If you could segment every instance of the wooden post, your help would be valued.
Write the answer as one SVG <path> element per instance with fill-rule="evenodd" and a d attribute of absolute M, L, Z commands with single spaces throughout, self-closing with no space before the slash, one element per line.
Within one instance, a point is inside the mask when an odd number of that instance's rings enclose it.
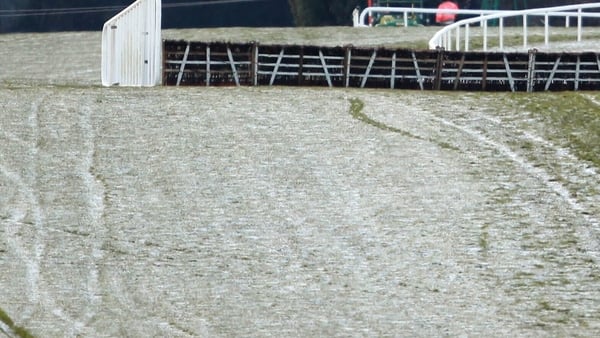
<path fill-rule="evenodd" d="M 574 86 L 574 90 L 577 91 L 579 90 L 579 86 L 580 70 L 580 64 L 581 62 L 580 55 L 577 55 L 576 67 L 575 72 Z"/>
<path fill-rule="evenodd" d="M 303 45 L 300 49 L 299 61 L 298 76 L 298 85 L 303 85 L 303 71 L 304 53 L 304 47 Z"/>
<path fill-rule="evenodd" d="M 441 78 L 443 70 L 443 58 L 444 48 L 437 48 L 437 53 L 435 69 L 434 86 L 434 90 L 440 90 L 441 88 Z"/>
<path fill-rule="evenodd" d="M 210 86 L 210 45 L 207 44 L 206 49 L 206 85 L 207 87 Z"/>
<path fill-rule="evenodd" d="M 257 86 L 258 84 L 258 60 L 259 48 L 258 43 L 254 42 L 252 46 L 252 49 L 251 54 L 252 52 L 251 61 L 251 70 L 252 82 L 253 86 Z"/>
<path fill-rule="evenodd" d="M 390 84 L 390 88 L 393 89 L 395 88 L 396 67 L 396 52 L 394 52 L 392 56 L 391 72 L 390 77 L 391 75 Z"/>
<path fill-rule="evenodd" d="M 481 85 L 482 87 L 482 91 L 486 91 L 487 81 L 488 61 L 488 55 L 486 52 L 484 55 L 484 58 L 482 66 L 482 77 L 481 81 L 482 81 Z"/>
<path fill-rule="evenodd" d="M 537 50 L 535 49 L 530 49 L 528 53 L 529 58 L 528 63 L 527 84 L 527 92 L 533 92 L 534 88 L 535 78 L 535 62 Z"/>

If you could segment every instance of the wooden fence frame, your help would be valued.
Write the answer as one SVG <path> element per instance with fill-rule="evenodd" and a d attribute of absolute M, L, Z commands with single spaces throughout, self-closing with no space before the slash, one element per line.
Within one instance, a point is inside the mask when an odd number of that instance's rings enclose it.
<path fill-rule="evenodd" d="M 261 45 L 257 43 L 194 42 L 179 40 L 165 40 L 163 44 L 163 84 L 179 86 L 252 86 L 271 85 L 406 89 L 437 90 L 505 91 L 596 90 L 600 89 L 600 57 L 598 53 L 542 53 L 532 49 L 528 53 L 510 52 L 474 52 L 435 50 L 421 50 L 377 48 L 361 48 L 352 46 L 330 47 L 299 45 Z"/>

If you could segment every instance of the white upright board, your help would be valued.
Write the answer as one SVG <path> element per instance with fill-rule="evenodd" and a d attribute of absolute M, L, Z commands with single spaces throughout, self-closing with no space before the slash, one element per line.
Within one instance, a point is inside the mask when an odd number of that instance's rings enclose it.
<path fill-rule="evenodd" d="M 161 33 L 161 21 L 162 7 L 161 0 L 138 0 L 105 23 L 102 34 L 102 63 L 101 68 L 102 86 L 154 86 L 161 83 L 162 48 Z"/>

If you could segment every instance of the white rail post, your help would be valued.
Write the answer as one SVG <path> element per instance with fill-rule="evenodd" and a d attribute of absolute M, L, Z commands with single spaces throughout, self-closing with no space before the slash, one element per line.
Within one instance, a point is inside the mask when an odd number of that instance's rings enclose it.
<path fill-rule="evenodd" d="M 527 14 L 523 14 L 522 18 L 523 24 L 523 47 L 524 49 L 527 48 L 528 42 L 528 38 L 527 33 L 528 35 L 527 18 Z"/>
<path fill-rule="evenodd" d="M 549 16 L 547 12 L 546 12 L 544 16 L 544 42 L 545 46 L 548 46 L 549 44 L 549 34 L 550 36 L 549 27 Z"/>
<path fill-rule="evenodd" d="M 352 13 L 353 23 L 353 27 L 359 27 L 360 23 L 359 19 L 360 11 L 357 6 L 353 11 Z"/>
<path fill-rule="evenodd" d="M 577 12 L 577 42 L 581 42 L 582 36 L 582 10 L 580 7 Z"/>
<path fill-rule="evenodd" d="M 152 86 L 160 84 L 161 80 L 162 52 L 161 25 L 161 0 L 138 0 L 104 24 L 102 35 L 102 62 L 101 69 L 102 85 L 107 86 L 117 85 L 122 86 Z"/>
<path fill-rule="evenodd" d="M 485 19 L 482 21 L 483 27 L 483 51 L 487 51 L 488 41 L 488 36 L 487 32 L 488 28 L 488 23 L 487 19 Z"/>
<path fill-rule="evenodd" d="M 460 51 L 460 39 L 461 35 L 460 32 L 460 26 L 457 26 L 456 31 L 456 51 Z"/>
<path fill-rule="evenodd" d="M 499 46 L 500 50 L 503 50 L 504 48 L 504 18 L 500 17 L 499 20 Z"/>
<path fill-rule="evenodd" d="M 469 33 L 470 27 L 470 26 L 468 23 L 465 28 L 465 37 L 464 50 L 469 52 L 470 31 Z"/>

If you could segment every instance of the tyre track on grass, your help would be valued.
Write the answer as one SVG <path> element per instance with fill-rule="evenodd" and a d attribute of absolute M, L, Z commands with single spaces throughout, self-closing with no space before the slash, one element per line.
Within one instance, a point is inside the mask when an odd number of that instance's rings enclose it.
<path fill-rule="evenodd" d="M 74 322 L 73 318 L 63 312 L 63 308 L 57 305 L 56 300 L 43 289 L 42 265 L 46 248 L 46 240 L 49 235 L 45 219 L 45 214 L 41 204 L 37 184 L 40 174 L 38 170 L 40 154 L 41 135 L 40 116 L 50 94 L 44 94 L 37 100 L 31 103 L 28 116 L 24 126 L 29 132 L 29 141 L 25 140 L 21 142 L 28 152 L 24 154 L 27 158 L 24 162 L 30 166 L 21 170 L 21 174 L 0 163 L 0 172 L 14 184 L 17 191 L 11 215 L 3 221 L 8 245 L 24 264 L 26 285 L 27 290 L 26 295 L 27 301 L 23 303 L 23 309 L 19 316 L 20 321 L 33 321 L 38 322 L 46 316 L 42 313 L 50 313 L 59 318 L 63 322 Z"/>
<path fill-rule="evenodd" d="M 464 118 L 438 114 L 432 118 L 443 125 L 456 130 L 497 153 L 499 159 L 503 157 L 513 164 L 516 176 L 508 180 L 514 182 L 513 201 L 500 208 L 519 209 L 532 224 L 528 227 L 515 227 L 517 237 L 502 235 L 495 230 L 499 240 L 498 247 L 512 243 L 513 251 L 522 253 L 523 257 L 513 256 L 514 263 L 501 264 L 496 267 L 498 276 L 505 282 L 504 292 L 508 297 L 514 299 L 515 307 L 508 310 L 514 313 L 530 313 L 534 320 L 530 325 L 548 330 L 564 330 L 568 332 L 575 327 L 591 328 L 597 315 L 592 299 L 597 299 L 598 293 L 593 287 L 600 252 L 598 215 L 594 212 L 600 201 L 597 195 L 583 191 L 578 196 L 577 191 L 578 184 L 584 181 L 593 186 L 599 183 L 596 171 L 584 164 L 568 151 L 537 135 L 530 121 L 522 125 L 521 115 L 491 116 L 482 111 L 470 111 Z M 533 179 L 531 186 L 519 179 L 518 170 L 525 174 L 524 178 Z M 503 267 L 512 267 L 512 273 L 499 273 Z M 523 141 L 533 146 L 520 148 Z M 577 279 L 573 276 L 590 275 Z M 563 170 L 568 173 L 564 177 Z"/>
<path fill-rule="evenodd" d="M 38 100 L 34 101 L 30 107 L 26 125 L 31 133 L 31 140 L 29 145 L 24 141 L 28 151 L 28 163 L 34 164 L 30 166 L 32 172 L 28 173 L 22 170 L 24 174 L 29 174 L 31 182 L 27 182 L 27 178 L 0 163 L 0 172 L 11 182 L 15 185 L 16 191 L 13 202 L 11 214 L 3 220 L 7 244 L 24 264 L 27 293 L 26 294 L 27 300 L 20 315 L 22 320 L 26 320 L 32 317 L 40 304 L 44 304 L 44 300 L 41 296 L 40 285 L 40 262 L 45 249 L 44 240 L 46 233 L 43 228 L 44 227 L 43 212 L 38 197 L 33 187 L 38 176 L 35 160 L 38 156 L 39 124 L 39 116 L 40 108 L 47 96 L 43 96 Z M 31 249 L 20 239 L 20 233 L 27 233 L 33 229 Z"/>
<path fill-rule="evenodd" d="M 142 317 L 146 323 L 151 323 L 152 327 L 160 328 L 163 332 L 170 331 L 172 335 L 181 336 L 190 335 L 171 324 L 165 317 L 152 316 L 145 318 L 148 314 L 140 311 L 140 305 L 136 295 L 136 291 L 131 289 L 131 283 L 122 274 L 130 274 L 128 263 L 112 261 L 111 254 L 116 250 L 121 250 L 119 247 L 115 248 L 111 242 L 120 240 L 122 234 L 108 227 L 105 215 L 110 187 L 101 173 L 102 160 L 97 160 L 96 145 L 97 135 L 95 129 L 96 124 L 93 118 L 93 111 L 86 105 L 80 113 L 80 125 L 83 142 L 81 150 L 82 156 L 76 171 L 81 174 L 83 182 L 83 189 L 86 193 L 85 198 L 88 204 L 90 235 L 85 237 L 89 244 L 89 253 L 87 260 L 88 278 L 86 288 L 86 296 L 89 303 L 85 306 L 86 310 L 81 315 L 81 322 L 76 323 L 69 329 L 74 333 L 81 333 L 86 328 L 93 328 L 89 324 L 94 320 L 99 310 L 106 310 L 106 304 L 111 302 L 111 307 L 123 311 L 116 330 L 110 334 L 124 334 L 123 328 L 131 326 L 130 321 L 139 321 Z M 129 331 L 144 335 L 148 331 Z M 107 300 L 103 300 L 107 292 L 111 292 Z M 124 254 L 130 255 L 127 249 L 122 249 Z"/>
<path fill-rule="evenodd" d="M 156 302 L 155 295 L 148 294 L 144 281 L 138 274 L 144 256 L 139 256 L 138 241 L 129 237 L 137 234 L 124 231 L 121 226 L 123 221 L 118 219 L 120 210 L 130 205 L 122 205 L 117 197 L 125 187 L 120 182 L 115 184 L 115 178 L 111 172 L 111 163 L 114 144 L 111 144 L 114 131 L 111 127 L 112 123 L 106 122 L 115 119 L 110 117 L 93 117 L 99 110 L 112 109 L 100 104 L 101 108 L 96 104 L 87 102 L 91 108 L 84 107 L 80 117 L 83 141 L 81 149 L 82 157 L 76 171 L 82 175 L 88 203 L 89 213 L 91 217 L 89 225 L 91 234 L 84 239 L 89 242 L 89 255 L 87 255 L 89 273 L 87 294 L 95 305 L 91 303 L 87 306 L 87 314 L 81 317 L 90 323 L 90 327 L 105 327 L 99 331 L 110 336 L 121 336 L 126 335 L 141 336 L 156 335 L 159 331 L 161 336 L 193 336 L 170 322 L 168 314 L 172 311 L 167 308 L 155 309 L 154 305 L 149 312 L 145 302 Z M 107 101 L 124 99 L 120 96 L 106 98 Z M 106 316 L 107 312 L 111 313 L 110 322 Z M 137 222 L 134 215 L 130 222 Z"/>
<path fill-rule="evenodd" d="M 582 217 L 589 226 L 585 227 L 577 227 L 579 237 L 585 244 L 586 249 L 596 261 L 600 252 L 600 244 L 591 239 L 596 238 L 595 232 L 599 228 L 600 223 L 591 208 L 573 196 L 572 192 L 566 184 L 557 179 L 555 174 L 531 161 L 524 155 L 512 149 L 501 140 L 501 136 L 493 135 L 494 131 L 499 132 L 504 132 L 508 126 L 499 119 L 487 116 L 479 112 L 473 111 L 469 113 L 473 118 L 484 120 L 494 125 L 484 131 L 471 127 L 467 123 L 454 122 L 444 117 L 437 116 L 431 117 L 442 124 L 459 131 L 483 145 L 490 147 L 515 164 L 530 176 L 535 178 L 557 196 L 572 210 Z M 547 161 L 560 161 L 565 160 L 574 163 L 580 162 L 577 158 L 564 149 L 559 148 L 543 138 L 530 132 L 520 130 L 523 139 L 541 146 L 550 148 L 554 154 L 568 154 L 562 158 L 552 158 Z M 596 173 L 593 169 L 584 168 L 582 172 L 576 173 L 578 177 L 587 176 L 591 173 Z M 592 201 L 592 203 L 600 201 Z"/>
<path fill-rule="evenodd" d="M 23 308 L 20 316 L 22 320 L 26 320 L 31 317 L 35 311 L 40 298 L 39 284 L 40 272 L 40 258 L 44 249 L 38 240 L 38 236 L 34 236 L 34 253 L 19 239 L 20 233 L 29 231 L 26 228 L 37 228 L 41 223 L 41 210 L 37 201 L 31 189 L 24 182 L 23 178 L 16 173 L 9 170 L 0 163 L 0 174 L 7 178 L 8 182 L 14 184 L 17 191 L 11 196 L 13 200 L 10 206 L 11 209 L 9 214 L 3 217 L 2 223 L 4 230 L 6 243 L 11 250 L 22 263 L 24 265 L 26 285 L 27 289 L 25 293 L 26 300 L 22 302 Z"/>
<path fill-rule="evenodd" d="M 597 241 L 599 229 L 597 207 L 600 203 L 599 197 L 591 191 L 583 191 L 578 195 L 573 193 L 582 182 L 597 186 L 600 182 L 596 169 L 585 164 L 567 150 L 538 135 L 536 121 L 524 121 L 526 114 L 493 110 L 489 114 L 485 108 L 465 110 L 465 102 L 453 98 L 446 103 L 431 108 L 417 99 L 401 97 L 404 111 L 397 110 L 398 103 L 377 106 L 378 112 L 370 111 L 362 121 L 387 131 L 400 133 L 407 137 L 430 142 L 445 150 L 456 152 L 456 156 L 472 169 L 479 179 L 489 183 L 488 202 L 482 205 L 477 218 L 484 222 L 482 233 L 484 244 L 480 259 L 489 269 L 488 274 L 475 276 L 491 281 L 506 296 L 505 314 L 513 318 L 530 318 L 524 321 L 520 319 L 521 329 L 532 332 L 552 332 L 556 329 L 569 331 L 578 325 L 585 327 L 591 326 L 596 315 L 592 300 L 598 297 L 593 287 L 595 271 L 600 252 Z M 532 143 L 531 148 L 518 146 L 524 142 Z M 559 177 L 564 170 L 566 178 Z M 493 228 L 489 227 L 488 223 L 497 225 Z M 496 198 L 507 198 L 503 202 Z"/>
<path fill-rule="evenodd" d="M 81 130 L 82 146 L 81 151 L 82 155 L 76 172 L 81 174 L 83 186 L 82 188 L 88 209 L 91 234 L 85 238 L 89 242 L 90 252 L 87 256 L 87 261 L 88 276 L 84 291 L 87 302 L 84 306 L 85 310 L 80 314 L 80 321 L 74 322 L 70 329 L 70 335 L 77 335 L 86 332 L 85 329 L 91 327 L 89 324 L 93 319 L 102 303 L 102 290 L 100 280 L 101 271 L 99 267 L 104 258 L 104 252 L 101 247 L 106 234 L 106 228 L 103 221 L 104 215 L 105 186 L 94 166 L 96 148 L 95 144 L 96 136 L 93 125 L 91 109 L 88 104 L 83 104 L 79 116 L 79 122 Z"/>
<path fill-rule="evenodd" d="M 26 129 L 28 137 L 24 140 L 6 130 L 1 137 L 26 150 L 18 152 L 25 158 L 24 162 L 27 167 L 19 170 L 10 168 L 11 163 L 0 163 L 0 175 L 5 176 L 9 186 L 14 186 L 14 193 L 9 197 L 4 198 L 10 203 L 6 209 L 8 215 L 1 215 L 0 224 L 4 229 L 7 245 L 23 264 L 26 291 L 22 292 L 27 298 L 23 303 L 23 307 L 19 316 L 20 321 L 35 321 L 40 323 L 48 317 L 41 313 L 50 313 L 59 318 L 59 322 L 68 323 L 63 332 L 66 336 L 73 336 L 86 332 L 85 328 L 92 319 L 101 302 L 98 278 L 99 272 L 96 262 L 102 260 L 102 252 L 100 248 L 100 241 L 92 240 L 88 266 L 88 280 L 84 288 L 86 295 L 86 310 L 81 312 L 81 320 L 77 320 L 67 313 L 66 308 L 57 304 L 57 299 L 51 294 L 44 290 L 43 266 L 49 230 L 56 231 L 61 229 L 48 229 L 36 182 L 40 178 L 39 159 L 43 155 L 39 145 L 44 143 L 41 131 L 40 116 L 48 96 L 48 94 L 31 103 L 27 119 L 22 128 Z M 93 173 L 94 135 L 90 120 L 92 115 L 88 108 L 84 108 L 80 116 L 81 131 L 83 135 L 83 155 L 78 170 L 82 174 L 83 186 L 82 190 L 88 193 L 89 212 L 94 229 L 99 229 L 98 223 L 102 216 L 104 189 L 96 180 Z"/>
<path fill-rule="evenodd" d="M 417 95 L 413 98 L 404 98 L 403 105 L 414 114 L 414 109 L 419 112 L 420 117 L 411 120 L 403 129 L 395 128 L 394 123 L 389 116 L 382 122 L 367 116 L 361 120 L 382 129 L 403 134 L 408 137 L 430 142 L 442 148 L 458 151 L 475 161 L 478 159 L 477 148 L 486 147 L 500 154 L 519 168 L 530 177 L 534 178 L 555 195 L 571 210 L 582 217 L 590 226 L 580 230 L 581 238 L 587 240 L 587 249 L 596 256 L 600 253 L 600 244 L 593 241 L 599 231 L 600 223 L 594 207 L 600 204 L 599 196 L 588 194 L 583 198 L 577 195 L 572 186 L 585 181 L 592 186 L 600 184 L 596 169 L 584 164 L 569 151 L 556 145 L 531 131 L 528 126 L 520 127 L 500 116 L 493 116 L 485 113 L 485 108 L 464 110 L 471 103 L 461 100 L 443 95 L 434 110 L 425 108 L 429 105 L 421 101 L 425 98 Z M 441 130 L 433 130 L 427 134 L 422 133 L 422 128 L 434 128 L 427 120 L 434 121 L 440 125 L 453 129 L 475 141 L 476 149 L 466 149 L 455 141 L 439 138 L 448 136 Z M 542 158 L 529 159 L 529 154 L 525 151 L 514 150 L 511 145 L 515 140 L 533 143 L 533 148 L 544 147 L 548 149 Z M 561 176 L 550 168 L 545 168 L 543 163 L 533 162 L 537 160 L 560 165 L 570 176 L 563 182 L 555 177 Z M 509 118 L 516 118 L 512 112 Z M 387 107 L 378 107 L 385 111 Z M 420 126 L 414 123 L 420 120 Z"/>

